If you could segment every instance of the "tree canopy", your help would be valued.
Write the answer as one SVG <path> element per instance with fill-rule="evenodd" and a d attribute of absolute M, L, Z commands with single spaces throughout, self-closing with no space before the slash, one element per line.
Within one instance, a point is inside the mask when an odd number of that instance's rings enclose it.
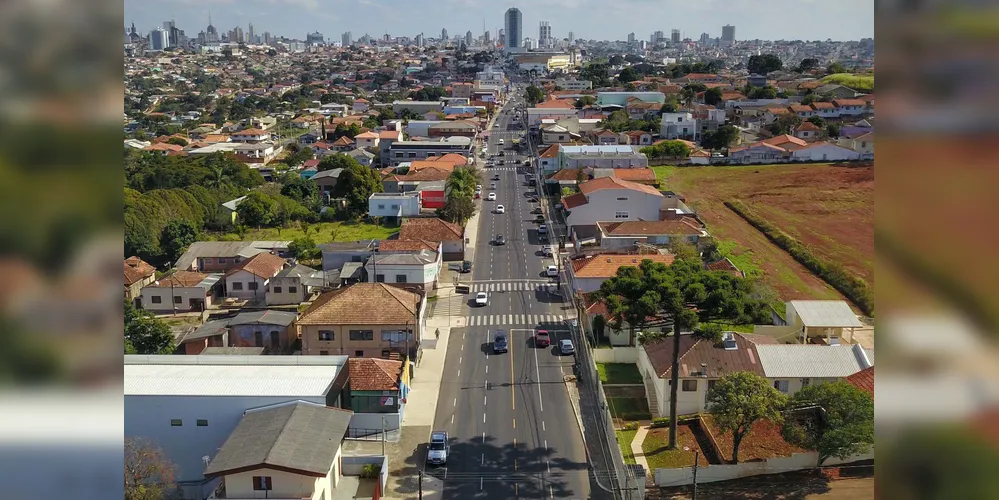
<path fill-rule="evenodd" d="M 705 104 L 715 106 L 722 102 L 722 91 L 720 87 L 714 87 L 705 91 L 704 96 L 704 100 Z"/>
<path fill-rule="evenodd" d="M 172 354 L 175 349 L 175 342 L 174 337 L 168 325 L 148 312 L 136 309 L 129 300 L 124 300 L 124 328 L 125 354 Z"/>
<path fill-rule="evenodd" d="M 728 124 L 720 126 L 717 130 L 705 132 L 702 136 L 701 146 L 710 150 L 719 150 L 726 149 L 738 139 L 739 130 L 734 125 Z"/>
<path fill-rule="evenodd" d="M 124 500 L 156 500 L 172 498 L 176 493 L 176 485 L 175 481 L 176 467 L 162 450 L 152 442 L 145 438 L 125 437 L 124 442 Z"/>
<path fill-rule="evenodd" d="M 821 417 L 813 412 L 793 418 L 789 416 L 784 425 L 783 433 L 786 440 L 803 448 L 816 451 L 819 457 L 817 465 L 821 466 L 825 461 L 832 457 L 843 459 L 859 454 L 867 452 L 874 443 L 874 403 L 871 395 L 844 381 L 805 386 L 792 397 L 790 404 L 791 409 L 804 409 L 816 406 L 821 408 Z"/>
<path fill-rule="evenodd" d="M 641 148 L 639 151 L 652 159 L 667 158 L 685 158 L 689 156 L 690 150 L 688 146 L 683 142 L 678 140 L 665 140 L 652 145 Z"/>
<path fill-rule="evenodd" d="M 772 386 L 768 379 L 749 372 L 737 372 L 726 375 L 715 382 L 715 386 L 707 391 L 707 406 L 717 426 L 723 431 L 732 433 L 733 442 L 732 463 L 738 463 L 739 448 L 743 439 L 751 432 L 754 423 L 761 420 L 767 420 L 779 426 L 783 421 L 782 411 L 786 403 L 786 396 Z"/>
<path fill-rule="evenodd" d="M 358 216 L 368 212 L 368 200 L 373 193 L 383 192 L 383 187 L 381 179 L 376 170 L 361 165 L 351 157 L 346 155 L 333 155 L 341 157 L 338 163 L 346 165 L 338 177 L 337 182 L 331 193 L 332 198 L 345 198 L 348 212 L 352 215 Z"/>
<path fill-rule="evenodd" d="M 529 106 L 532 107 L 538 103 L 544 101 L 544 93 L 542 89 L 533 85 L 531 85 L 526 88 L 525 98 L 527 101 Z"/>
<path fill-rule="evenodd" d="M 747 64 L 747 69 L 752 73 L 763 75 L 779 70 L 783 67 L 783 63 L 777 55 L 773 54 L 751 55 Z"/>

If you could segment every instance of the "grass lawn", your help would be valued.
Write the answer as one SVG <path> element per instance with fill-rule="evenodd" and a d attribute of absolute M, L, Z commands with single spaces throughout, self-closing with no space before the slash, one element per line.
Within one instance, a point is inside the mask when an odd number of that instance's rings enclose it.
<path fill-rule="evenodd" d="M 786 442 L 781 435 L 780 427 L 768 421 L 758 421 L 753 425 L 752 429 L 744 438 L 740 446 L 740 462 L 758 459 L 764 459 L 782 456 L 789 456 L 793 453 L 799 453 L 807 451 Z M 723 460 L 730 461 L 732 457 L 733 444 L 731 432 L 722 432 L 714 423 L 713 418 L 709 415 L 705 415 L 704 420 L 714 437 L 719 449 L 720 454 Z"/>
<path fill-rule="evenodd" d="M 399 227 L 389 227 L 366 223 L 330 222 L 311 224 L 308 235 L 318 244 L 333 242 L 346 242 L 371 239 L 385 239 L 399 232 Z M 306 236 L 301 226 L 296 225 L 289 228 L 278 228 L 249 229 L 246 234 L 245 240 L 266 240 L 289 241 Z M 334 241 L 334 232 L 336 236 Z"/>
<path fill-rule="evenodd" d="M 645 457 L 651 469 L 662 468 L 674 468 L 691 467 L 695 457 L 695 451 L 699 450 L 696 440 L 688 425 L 678 425 L 678 432 L 677 449 L 673 450 L 668 449 L 669 439 L 669 428 L 650 429 L 642 445 Z M 699 464 L 705 466 L 710 465 L 702 452 L 699 459 Z"/>
<path fill-rule="evenodd" d="M 870 92 L 874 89 L 874 74 L 860 74 L 838 73 L 826 76 L 822 79 L 822 83 L 837 84 L 845 86 L 855 90 Z"/>
<path fill-rule="evenodd" d="M 613 417 L 623 420 L 628 421 L 651 420 L 651 415 L 647 407 L 647 403 L 644 399 L 636 398 L 617 398 L 609 397 L 607 400 Z"/>
<path fill-rule="evenodd" d="M 631 444 L 637 434 L 637 430 L 616 430 L 618 444 L 623 456 L 625 464 L 635 464 L 637 463 L 631 448 Z"/>
<path fill-rule="evenodd" d="M 635 364 L 631 363 L 596 363 L 601 382 L 612 384 L 642 384 L 642 378 Z"/>
<path fill-rule="evenodd" d="M 665 189 L 667 188 L 665 182 L 667 178 L 671 176 L 673 172 L 676 167 L 665 165 L 661 166 L 654 166 L 650 167 L 655 173 L 660 188 Z"/>

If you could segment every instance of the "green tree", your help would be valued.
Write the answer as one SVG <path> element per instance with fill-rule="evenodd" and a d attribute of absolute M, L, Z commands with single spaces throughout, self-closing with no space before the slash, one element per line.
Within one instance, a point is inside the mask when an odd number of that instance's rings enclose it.
<path fill-rule="evenodd" d="M 300 203 L 306 204 L 310 198 L 318 198 L 318 184 L 310 179 L 303 179 L 299 173 L 295 172 L 289 172 L 280 178 L 281 188 L 280 193 Z"/>
<path fill-rule="evenodd" d="M 161 232 L 160 241 L 161 250 L 165 259 L 169 262 L 175 262 L 186 248 L 199 239 L 199 228 L 193 223 L 186 219 L 175 219 L 168 222 Z"/>
<path fill-rule="evenodd" d="M 701 83 L 693 83 L 685 86 L 681 89 L 680 95 L 682 99 L 685 103 L 692 103 L 694 99 L 698 93 L 706 91 L 707 87 Z"/>
<path fill-rule="evenodd" d="M 532 107 L 539 103 L 543 101 L 545 97 L 542 89 L 533 85 L 527 87 L 525 94 L 525 98 L 527 101 L 529 107 Z"/>
<path fill-rule="evenodd" d="M 783 428 L 783 435 L 787 441 L 803 448 L 816 451 L 818 455 L 818 466 L 822 466 L 825 461 L 832 457 L 843 459 L 867 452 L 874 443 L 874 403 L 871 395 L 844 381 L 833 382 L 806 386 L 794 395 L 790 404 L 790 409 L 800 409 L 817 407 L 821 408 L 821 417 L 813 412 L 798 418 L 788 417 Z"/>
<path fill-rule="evenodd" d="M 808 123 L 809 122 L 815 125 L 820 128 L 823 128 L 825 125 L 825 120 L 821 117 L 817 116 L 813 116 L 808 119 Z"/>
<path fill-rule="evenodd" d="M 722 102 L 722 89 L 719 87 L 714 87 L 705 91 L 704 96 L 704 101 L 706 105 L 716 106 Z"/>
<path fill-rule="evenodd" d="M 176 467 L 169 459 L 164 451 L 146 438 L 125 437 L 124 442 L 124 500 L 160 500 L 172 498 L 177 494 L 177 486 L 175 482 Z"/>
<path fill-rule="evenodd" d="M 302 164 L 306 161 L 313 159 L 315 155 L 311 148 L 299 145 L 296 143 L 292 143 L 289 147 L 289 154 L 284 161 L 291 167 L 296 167 Z"/>
<path fill-rule="evenodd" d="M 338 176 L 337 183 L 330 195 L 336 198 L 344 198 L 349 212 L 354 216 L 366 213 L 368 209 L 368 200 L 373 193 L 383 192 L 383 187 L 381 179 L 376 170 L 361 165 L 351 157 L 343 155 L 348 166 Z"/>
<path fill-rule="evenodd" d="M 819 63 L 818 59 L 814 58 L 804 58 L 799 64 L 798 68 L 798 72 L 807 72 L 818 67 Z"/>
<path fill-rule="evenodd" d="M 598 342 L 602 342 L 605 337 L 605 331 L 607 323 L 606 318 L 602 314 L 598 314 L 593 317 L 592 323 L 592 328 L 597 341 Z"/>
<path fill-rule="evenodd" d="M 135 354 L 171 354 L 175 351 L 174 337 L 169 327 L 166 323 L 147 312 L 136 310 L 128 300 L 124 304 L 126 321 L 124 325 L 124 335 L 127 346 L 134 350 Z"/>
<path fill-rule="evenodd" d="M 840 125 L 833 123 L 829 123 L 826 128 L 827 135 L 832 138 L 838 138 L 840 134 Z"/>
<path fill-rule="evenodd" d="M 626 322 L 630 328 L 633 340 L 635 327 L 659 327 L 660 331 L 648 331 L 639 340 L 643 343 L 662 342 L 672 331 L 673 347 L 670 406 L 670 448 L 676 448 L 677 389 L 679 384 L 680 331 L 694 331 L 697 336 L 706 330 L 698 327 L 703 323 L 732 324 L 750 324 L 767 321 L 769 317 L 765 304 L 754 296 L 753 282 L 723 272 L 707 271 L 697 259 L 675 260 L 671 265 L 645 260 L 636 267 L 621 267 L 615 276 L 607 280 L 601 285 L 598 296 L 604 300 L 612 318 L 619 327 Z"/>
<path fill-rule="evenodd" d="M 596 103 L 595 97 L 589 95 L 585 95 L 576 100 L 575 105 L 577 109 L 581 109 L 585 107 Z"/>
<path fill-rule="evenodd" d="M 470 199 L 474 196 L 475 186 L 482 183 L 480 174 L 477 170 L 470 168 L 460 167 L 455 169 L 448 177 L 445 184 L 445 188 L 449 198 L 456 197 L 462 197 Z"/>
<path fill-rule="evenodd" d="M 748 72 L 762 75 L 766 75 L 772 72 L 780 70 L 784 65 L 778 56 L 774 54 L 751 55 L 747 64 Z"/>
<path fill-rule="evenodd" d="M 272 222 L 272 215 L 274 211 L 274 203 L 272 198 L 265 194 L 257 191 L 253 191 L 239 204 L 237 214 L 237 220 L 243 225 L 255 227 L 262 227 L 268 225 Z"/>
<path fill-rule="evenodd" d="M 827 66 L 826 73 L 831 74 L 846 73 L 847 71 L 845 67 L 840 63 L 838 62 L 834 62 Z"/>
<path fill-rule="evenodd" d="M 293 256 L 299 259 L 310 259 L 316 257 L 319 252 L 319 248 L 313 239 L 307 236 L 293 240 L 289 245 L 288 250 Z"/>
<path fill-rule="evenodd" d="M 437 210 L 438 217 L 449 222 L 456 223 L 463 226 L 469 218 L 470 219 L 475 212 L 475 206 L 474 202 L 470 197 L 460 196 L 448 196 L 443 207 Z"/>
<path fill-rule="evenodd" d="M 621 70 L 617 78 L 619 82 L 624 83 L 628 83 L 633 82 L 639 79 L 640 77 L 633 67 L 629 66 Z"/>
<path fill-rule="evenodd" d="M 684 240 L 677 238 L 672 238 L 668 246 L 670 252 L 674 257 L 675 260 L 686 260 L 700 262 L 700 253 L 694 245 Z"/>
<path fill-rule="evenodd" d="M 739 132 L 735 125 L 727 124 L 719 127 L 717 130 L 706 132 L 702 135 L 701 146 L 710 150 L 722 150 L 727 148 L 738 139 Z"/>
<path fill-rule="evenodd" d="M 179 137 L 172 137 L 167 140 L 168 145 L 169 144 L 178 145 L 184 147 L 188 145 L 188 141 L 183 138 Z"/>
<path fill-rule="evenodd" d="M 776 120 L 770 124 L 766 126 L 767 130 L 773 135 L 789 134 L 791 130 L 799 125 L 803 120 L 795 114 L 787 113 L 778 116 Z"/>
<path fill-rule="evenodd" d="M 768 379 L 749 372 L 736 372 L 724 376 L 715 383 L 714 387 L 707 391 L 707 407 L 717 426 L 724 432 L 731 432 L 733 440 L 732 463 L 738 463 L 739 448 L 743 440 L 751 431 L 754 424 L 761 420 L 768 420 L 779 426 L 783 421 L 782 411 L 787 400 L 785 395 L 773 387 Z"/>
<path fill-rule="evenodd" d="M 763 87 L 754 87 L 750 89 L 746 94 L 748 98 L 753 99 L 775 99 L 778 95 L 777 89 L 772 86 L 768 85 Z"/>

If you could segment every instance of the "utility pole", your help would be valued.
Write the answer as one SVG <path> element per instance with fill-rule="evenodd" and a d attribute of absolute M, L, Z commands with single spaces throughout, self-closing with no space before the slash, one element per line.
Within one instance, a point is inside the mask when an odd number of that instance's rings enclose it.
<path fill-rule="evenodd" d="M 381 421 L 382 426 L 381 431 L 382 455 L 386 457 L 385 448 L 385 441 L 386 443 L 385 434 L 386 430 L 385 429 L 385 416 L 382 416 Z"/>
<path fill-rule="evenodd" d="M 419 473 L 418 490 L 419 500 L 423 500 L 422 491 L 422 484 L 424 473 L 425 472 L 421 469 L 420 468 Z"/>
<path fill-rule="evenodd" d="M 695 459 L 693 465 L 693 477 L 692 500 L 696 500 L 697 490 L 697 476 L 699 455 L 699 451 L 695 451 Z"/>

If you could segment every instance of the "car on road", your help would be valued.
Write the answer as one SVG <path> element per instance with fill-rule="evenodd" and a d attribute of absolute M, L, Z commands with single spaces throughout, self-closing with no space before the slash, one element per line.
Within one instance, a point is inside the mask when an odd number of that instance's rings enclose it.
<path fill-rule="evenodd" d="M 557 267 L 554 265 L 549 265 L 546 269 L 546 275 L 550 277 L 554 277 L 558 276 L 559 272 Z"/>
<path fill-rule="evenodd" d="M 537 330 L 535 337 L 535 347 L 546 347 L 550 346 L 551 340 L 549 332 L 545 330 Z"/>
<path fill-rule="evenodd" d="M 538 228 L 538 233 L 541 234 L 547 234 L 548 231 L 546 230 L 548 229 L 546 224 L 541 224 Z"/>
<path fill-rule="evenodd" d="M 492 192 L 487 195 L 487 200 L 490 201 L 495 201 L 496 199 L 496 193 L 494 192 Z"/>
<path fill-rule="evenodd" d="M 494 241 L 496 245 L 505 245 L 505 239 L 503 235 L 499 234 L 497 234 Z"/>
<path fill-rule="evenodd" d="M 508 342 L 505 330 L 497 330 L 494 336 L 493 345 L 493 349 L 494 353 L 504 353 L 508 352 Z"/>
<path fill-rule="evenodd" d="M 435 431 L 431 433 L 427 456 L 427 463 L 434 465 L 446 465 L 450 447 L 448 443 L 449 438 L 447 432 L 441 431 Z"/>
<path fill-rule="evenodd" d="M 498 140 L 498 144 L 500 145 L 504 145 L 505 144 L 505 140 L 501 138 L 501 139 Z"/>
<path fill-rule="evenodd" d="M 460 268 L 462 273 L 467 273 L 471 272 L 472 268 L 472 262 L 467 260 L 461 262 L 461 268 Z"/>
<path fill-rule="evenodd" d="M 497 187 L 497 183 L 493 182 L 490 185 L 490 189 L 493 190 L 495 190 Z"/>
<path fill-rule="evenodd" d="M 475 190 L 481 192 L 482 190 L 482 185 L 478 184 L 475 186 Z"/>
<path fill-rule="evenodd" d="M 553 246 L 551 245 L 547 245 L 542 248 L 542 252 L 545 257 L 549 257 L 553 256 L 554 250 Z"/>
<path fill-rule="evenodd" d="M 478 306 L 484 306 L 488 305 L 488 296 L 486 292 L 477 292 L 475 299 L 475 304 Z"/>
<path fill-rule="evenodd" d="M 504 214 L 505 212 L 505 207 L 502 205 L 497 205 L 495 210 L 497 214 Z"/>
<path fill-rule="evenodd" d="M 566 355 L 570 355 L 574 354 L 574 347 L 570 339 L 564 339 L 559 342 L 559 347 L 561 354 Z"/>
<path fill-rule="evenodd" d="M 497 174 L 494 174 L 492 178 L 494 180 L 500 180 L 500 176 L 497 172 Z"/>
<path fill-rule="evenodd" d="M 533 214 L 541 214 L 542 212 L 541 208 L 540 207 L 536 207 L 532 209 L 530 213 Z"/>

